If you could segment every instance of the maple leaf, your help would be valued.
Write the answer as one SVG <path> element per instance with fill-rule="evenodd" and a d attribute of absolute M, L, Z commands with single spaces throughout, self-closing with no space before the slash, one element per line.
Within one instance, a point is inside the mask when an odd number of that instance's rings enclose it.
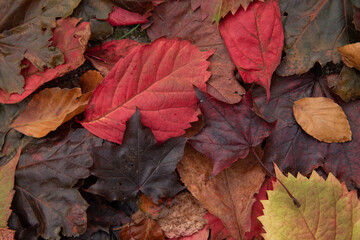
<path fill-rule="evenodd" d="M 138 13 L 131 12 L 119 7 L 115 6 L 113 10 L 109 15 L 108 19 L 106 20 L 113 26 L 122 26 L 138 24 L 145 23 L 147 22 L 147 19 L 150 15 L 150 13 L 144 14 L 146 15 L 141 15 Z"/>
<path fill-rule="evenodd" d="M 243 80 L 248 83 L 256 83 L 261 85 L 267 90 L 268 98 L 270 93 L 270 86 L 272 74 L 280 63 L 282 53 L 284 36 L 283 31 L 278 0 L 268 0 L 270 1 L 260 2 L 258 1 L 250 5 L 247 10 L 239 9 L 235 15 L 229 15 L 219 24 L 220 31 L 230 55 L 234 62 Z"/>
<path fill-rule="evenodd" d="M 94 47 L 88 48 L 85 53 L 85 56 L 103 76 L 106 76 L 115 65 L 118 61 L 126 56 L 136 47 L 142 45 L 139 42 L 127 39 L 120 40 L 114 40 L 106 42 Z"/>
<path fill-rule="evenodd" d="M 123 201 L 127 199 L 135 198 L 140 191 L 157 203 L 158 197 L 172 197 L 184 188 L 177 182 L 177 178 L 174 171 L 183 154 L 183 151 L 186 140 L 185 138 L 172 138 L 160 145 L 157 144 L 153 134 L 150 129 L 141 124 L 140 113 L 137 109 L 132 117 L 127 121 L 123 144 L 121 146 L 111 143 L 106 143 L 100 147 L 96 147 L 91 150 L 91 154 L 94 161 L 94 165 L 91 169 L 92 174 L 99 178 L 87 191 L 103 196 L 110 201 L 119 200 Z"/>
<path fill-rule="evenodd" d="M 348 43 L 347 31 L 345 31 L 347 20 L 347 11 L 345 1 L 337 1 L 325 0 L 321 1 L 305 0 L 307 1 L 299 0 L 291 1 L 281 0 L 280 5 L 285 37 L 285 43 L 284 50 L 286 54 L 276 72 L 279 76 L 289 76 L 295 74 L 301 74 L 307 72 L 318 61 L 322 66 L 331 61 L 335 63 L 340 62 L 340 56 L 336 50 L 338 46 L 342 46 Z M 329 18 L 323 16 L 330 16 Z"/>
<path fill-rule="evenodd" d="M 211 95 L 222 101 L 232 104 L 239 102 L 241 99 L 241 95 L 245 94 L 244 88 L 239 84 L 234 75 L 236 68 L 232 61 L 221 37 L 217 26 L 213 24 L 209 18 L 202 20 L 200 9 L 192 13 L 190 0 L 181 1 L 171 0 L 155 8 L 154 12 L 151 18 L 153 23 L 147 31 L 150 39 L 154 40 L 163 36 L 170 38 L 178 37 L 182 39 L 188 40 L 198 47 L 203 51 L 216 49 L 215 53 L 209 58 L 210 63 L 209 70 L 213 74 L 207 82 L 207 92 Z"/>
<path fill-rule="evenodd" d="M 221 219 L 221 220 L 233 238 L 238 239 L 243 239 L 245 232 L 250 229 L 251 207 L 255 200 L 253 196 L 260 188 L 265 176 L 265 174 L 261 167 L 257 162 L 252 152 L 244 159 L 239 160 L 233 164 L 230 168 L 226 169 L 214 177 L 209 179 L 212 167 L 210 160 L 204 155 L 196 151 L 189 145 L 186 145 L 184 156 L 177 168 L 182 180 L 188 189 L 202 204 L 209 212 Z"/>
<path fill-rule="evenodd" d="M 88 40 L 90 36 L 90 28 L 89 23 L 82 23 L 78 25 L 79 20 L 75 18 L 67 18 L 57 20 L 57 26 L 53 34 L 53 45 L 59 48 L 64 55 L 65 63 L 52 69 L 47 69 L 41 72 L 32 64 L 27 68 L 22 70 L 22 75 L 24 76 L 25 80 L 24 92 L 20 94 L 14 93 L 9 95 L 6 91 L 0 89 L 0 103 L 15 103 L 19 102 L 28 96 L 43 84 L 57 77 L 59 77 L 72 70 L 80 66 L 85 60 L 83 54 L 85 51 Z M 27 61 L 25 61 L 26 64 L 31 64 Z"/>
<path fill-rule="evenodd" d="M 341 74 L 333 74 L 326 77 L 328 84 L 328 85 L 332 92 L 333 92 L 340 96 L 343 101 L 348 102 L 351 100 L 354 100 L 360 97 L 360 72 L 354 69 L 349 68 L 345 66 L 344 66 L 340 73 Z"/>
<path fill-rule="evenodd" d="M 139 46 L 128 54 L 125 58 L 119 60 L 100 85 L 95 90 L 85 110 L 84 119 L 81 124 L 92 133 L 106 140 L 121 144 L 125 127 L 125 123 L 135 111 L 136 107 L 141 110 L 143 125 L 151 128 L 158 142 L 162 142 L 172 137 L 180 136 L 185 133 L 184 129 L 190 127 L 189 123 L 197 120 L 196 113 L 197 101 L 193 85 L 205 89 L 205 83 L 211 75 L 206 69 L 210 63 L 205 60 L 213 53 L 212 51 L 200 52 L 196 46 L 192 46 L 188 41 L 172 40 L 161 38 L 148 45 Z"/>
<path fill-rule="evenodd" d="M 263 160 L 269 169 L 272 169 L 272 162 L 276 163 L 282 171 L 294 174 L 298 172 L 304 175 L 309 174 L 316 167 L 321 166 L 327 173 L 331 172 L 339 179 L 350 185 L 360 186 L 360 179 L 357 173 L 360 168 L 360 164 L 357 154 L 360 144 L 360 137 L 358 129 L 359 123 L 359 101 L 353 101 L 348 103 L 338 102 L 348 119 L 353 134 L 352 141 L 344 143 L 323 143 L 306 134 L 296 122 L 293 113 L 292 108 L 294 101 L 306 97 L 331 97 L 326 85 L 326 80 L 323 78 L 317 78 L 311 74 L 306 75 L 282 78 L 277 76 L 273 81 L 271 91 L 271 97 L 268 103 L 265 91 L 257 87 L 253 88 L 253 99 L 263 117 L 268 121 L 276 121 L 275 128 L 266 141 L 264 152 Z"/>
<path fill-rule="evenodd" d="M 288 189 L 300 203 L 301 207 L 297 208 L 281 184 L 276 182 L 273 190 L 267 192 L 269 200 L 263 200 L 261 201 L 264 206 L 264 216 L 258 217 L 262 223 L 266 232 L 263 236 L 267 240 L 274 239 L 278 240 L 285 239 L 356 239 L 360 238 L 360 233 L 359 229 L 360 223 L 360 206 L 356 191 L 348 192 L 344 183 L 342 184 L 330 173 L 326 180 L 313 171 L 309 179 L 299 174 L 295 177 L 289 174 L 286 178 L 275 165 L 276 176 Z"/>
<path fill-rule="evenodd" d="M 15 191 L 13 190 L 14 186 L 14 181 L 15 169 L 17 165 L 20 155 L 21 150 L 20 147 L 16 154 L 10 161 L 4 165 L 0 166 L 0 186 L 1 184 L 0 191 L 0 239 L 10 239 L 14 239 L 15 231 L 8 229 L 7 224 L 9 217 L 11 213 L 10 207 L 13 196 Z"/>
<path fill-rule="evenodd" d="M 236 1 L 230 0 L 209 0 L 205 1 L 201 0 L 191 0 L 191 3 L 193 10 L 198 9 L 196 8 L 201 7 L 203 18 L 209 16 L 212 22 L 214 21 L 219 24 L 220 19 L 224 17 L 231 11 L 232 14 L 235 14 L 239 7 L 242 6 L 246 11 L 249 4 L 254 1 L 252 0 L 234 0 Z"/>
<path fill-rule="evenodd" d="M 20 217 L 21 221 L 24 225 L 37 228 L 38 234 L 47 239 L 60 239 L 59 234 L 61 227 L 63 236 L 69 236 L 78 235 L 86 231 L 86 209 L 88 205 L 77 190 L 72 188 L 79 179 L 88 177 L 91 173 L 88 169 L 93 163 L 88 152 L 89 147 L 100 146 L 103 140 L 96 137 L 84 129 L 80 129 L 63 131 L 59 130 L 49 137 L 34 140 L 23 149 L 15 175 L 15 194 L 13 204 L 13 211 Z"/>
<path fill-rule="evenodd" d="M 212 176 L 216 175 L 224 169 L 229 167 L 239 158 L 245 158 L 248 154 L 250 148 L 259 145 L 271 132 L 275 125 L 265 121 L 252 111 L 252 98 L 250 92 L 246 93 L 239 104 L 230 105 L 216 100 L 210 97 L 206 94 L 197 89 L 196 93 L 200 102 L 200 107 L 205 119 L 205 127 L 194 137 L 190 138 L 190 143 L 195 149 L 209 157 L 213 164 Z"/>
<path fill-rule="evenodd" d="M 74 8 L 79 4 L 80 0 L 74 0 L 64 1 L 60 0 L 48 1 L 38 1 L 30 3 L 23 0 L 16 0 L 11 3 L 8 1 L 2 1 L 0 4 L 0 47 L 1 49 L 0 60 L 3 64 L 0 64 L 0 88 L 8 94 L 15 93 L 22 93 L 24 85 L 24 77 L 19 73 L 23 67 L 22 61 L 24 58 L 31 62 L 36 68 L 42 71 L 47 67 L 54 67 L 64 62 L 63 56 L 59 49 L 51 45 L 52 31 L 50 30 L 56 26 L 55 18 L 60 17 L 65 17 L 69 16 Z"/>

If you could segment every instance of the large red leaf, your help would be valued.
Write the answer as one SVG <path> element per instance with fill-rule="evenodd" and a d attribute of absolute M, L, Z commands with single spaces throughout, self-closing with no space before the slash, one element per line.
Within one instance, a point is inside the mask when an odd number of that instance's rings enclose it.
<path fill-rule="evenodd" d="M 200 8 L 191 13 L 191 5 L 190 0 L 177 1 L 171 0 L 155 8 L 152 18 L 152 24 L 147 32 L 151 40 L 164 36 L 171 38 L 178 37 L 182 39 L 191 41 L 194 45 L 198 46 L 200 50 L 205 51 L 211 49 L 216 49 L 215 53 L 209 58 L 210 63 L 209 70 L 213 74 L 207 83 L 207 92 L 211 95 L 222 101 L 232 104 L 239 102 L 241 99 L 241 95 L 245 94 L 245 90 L 238 82 L 234 75 L 236 68 L 228 52 L 220 35 L 218 27 L 208 18 L 202 20 Z"/>
<path fill-rule="evenodd" d="M 248 83 L 256 83 L 266 88 L 268 97 L 270 93 L 270 86 L 272 74 L 280 63 L 282 52 L 284 36 L 278 0 L 270 0 L 263 2 L 256 2 L 250 5 L 246 11 L 242 8 L 237 11 L 235 15 L 228 15 L 220 25 L 220 31 L 230 54 L 239 71 L 244 81 Z"/>
<path fill-rule="evenodd" d="M 85 51 L 88 40 L 90 36 L 90 24 L 85 22 L 78 25 L 80 20 L 75 18 L 67 18 L 57 20 L 57 26 L 54 31 L 53 41 L 53 45 L 59 48 L 64 55 L 65 63 L 54 68 L 50 68 L 41 72 L 32 64 L 22 73 L 25 79 L 24 93 L 19 94 L 15 93 L 8 95 L 5 91 L 0 89 L 0 103 L 15 103 L 19 102 L 25 98 L 46 82 L 51 80 L 79 67 L 85 61 L 83 54 Z"/>
<path fill-rule="evenodd" d="M 229 167 L 239 158 L 245 158 L 248 154 L 250 148 L 259 145 L 271 132 L 275 125 L 265 121 L 255 114 L 252 109 L 252 98 L 250 92 L 246 93 L 239 104 L 230 105 L 216 100 L 197 89 L 196 92 L 200 102 L 200 107 L 205 119 L 205 126 L 200 133 L 191 139 L 190 142 L 195 149 L 209 157 L 213 164 L 213 168 L 212 175 L 214 176 L 224 169 Z"/>
<path fill-rule="evenodd" d="M 143 124 L 151 128 L 158 142 L 162 142 L 172 137 L 180 136 L 186 132 L 183 130 L 191 126 L 189 122 L 197 121 L 197 114 L 195 110 L 197 106 L 197 101 L 193 85 L 205 90 L 205 83 L 211 74 L 206 71 L 209 64 L 206 60 L 214 51 L 200 52 L 196 46 L 192 46 L 189 42 L 176 39 L 172 40 L 161 38 L 148 45 L 141 46 L 135 49 L 117 63 L 94 92 L 85 111 L 85 118 L 81 124 L 92 133 L 104 139 L 121 144 L 125 127 L 125 123 L 135 111 L 137 106 L 140 110 Z"/>
<path fill-rule="evenodd" d="M 109 16 L 107 20 L 112 26 L 121 26 L 137 24 L 143 23 L 147 22 L 147 19 L 150 15 L 150 13 L 144 14 L 146 15 L 141 15 L 138 13 L 128 11 L 122 8 L 118 7 L 115 6 Z"/>
<path fill-rule="evenodd" d="M 273 79 L 270 101 L 267 103 L 265 90 L 256 87 L 253 92 L 254 101 L 262 114 L 268 121 L 277 121 L 276 125 L 274 130 L 267 140 L 264 152 L 263 160 L 267 165 L 272 170 L 274 161 L 282 171 L 296 174 L 299 172 L 304 175 L 310 174 L 315 167 L 322 166 L 327 173 L 331 172 L 341 181 L 345 181 L 349 185 L 360 186 L 360 177 L 358 173 L 360 170 L 360 161 L 358 155 L 360 147 L 360 133 L 359 129 L 360 123 L 360 109 L 359 100 L 346 103 L 339 101 L 339 103 L 347 117 L 353 134 L 352 141 L 344 143 L 326 143 L 320 142 L 315 139 L 302 130 L 295 120 L 292 109 L 294 101 L 306 97 L 331 97 L 324 78 L 318 78 L 308 73 L 307 75 L 283 78 L 279 77 Z"/>

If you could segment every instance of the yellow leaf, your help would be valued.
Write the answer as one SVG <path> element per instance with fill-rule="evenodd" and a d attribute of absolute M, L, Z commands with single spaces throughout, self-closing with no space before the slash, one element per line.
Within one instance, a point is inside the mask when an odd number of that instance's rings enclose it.
<path fill-rule="evenodd" d="M 317 140 L 329 143 L 351 141 L 351 132 L 349 123 L 345 114 L 339 105 L 334 102 L 331 99 L 323 97 L 310 97 L 308 98 L 303 98 L 294 102 L 293 109 L 294 115 L 297 122 L 302 128 L 305 132 L 317 139 Z"/>
<path fill-rule="evenodd" d="M 347 239 L 352 240 L 360 239 L 360 206 L 356 191 L 348 192 L 344 183 L 342 184 L 330 173 L 326 181 L 314 171 L 309 179 L 299 174 L 296 178 L 290 174 L 286 178 L 275 164 L 276 175 L 300 203 L 301 207 L 297 209 L 292 200 L 278 181 L 274 185 L 274 189 L 268 192 L 268 200 L 261 200 L 264 207 L 264 215 L 257 218 L 261 221 L 266 232 L 263 236 L 266 240 L 304 240 L 312 239 L 316 240 L 341 239 Z"/>
<path fill-rule="evenodd" d="M 349 44 L 346 45 L 342 47 L 338 47 L 338 50 L 342 56 L 342 60 L 346 66 L 352 68 L 354 67 L 360 70 L 360 41 L 359 43 Z"/>

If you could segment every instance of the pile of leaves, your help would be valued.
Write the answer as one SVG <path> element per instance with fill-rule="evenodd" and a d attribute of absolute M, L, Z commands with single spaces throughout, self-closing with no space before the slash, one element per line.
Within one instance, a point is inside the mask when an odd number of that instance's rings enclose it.
<path fill-rule="evenodd" d="M 360 205 L 357 195 L 360 185 L 360 103 L 358 99 L 360 95 L 360 2 L 356 0 L 262 0 L 34 0 L 4 0 L 0 4 L 0 239 L 124 239 L 149 240 L 314 239 L 360 239 Z M 140 34 L 147 42 L 136 41 L 135 33 Z"/>

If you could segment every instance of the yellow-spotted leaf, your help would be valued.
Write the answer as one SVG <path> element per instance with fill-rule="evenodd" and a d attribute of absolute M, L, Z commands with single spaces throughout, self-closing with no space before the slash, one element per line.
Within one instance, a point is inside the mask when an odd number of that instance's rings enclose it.
<path fill-rule="evenodd" d="M 302 128 L 304 131 L 318 140 L 324 142 L 331 143 L 351 141 L 351 132 L 349 123 L 347 118 L 341 107 L 332 100 L 328 98 L 322 97 L 309 97 L 307 98 L 303 98 L 294 102 L 293 109 L 294 115 L 297 122 Z"/>
<path fill-rule="evenodd" d="M 338 50 L 342 56 L 342 60 L 346 66 L 352 68 L 354 67 L 360 70 L 360 42 L 352 44 L 348 44 L 342 47 L 338 47 Z"/>
<path fill-rule="evenodd" d="M 286 240 L 290 239 L 295 240 L 314 239 L 318 240 L 339 239 L 360 239 L 360 206 L 356 191 L 348 192 L 344 183 L 341 183 L 330 173 L 326 180 L 321 177 L 314 171 L 309 179 L 299 174 L 296 178 L 290 174 L 286 177 L 282 173 L 275 164 L 276 175 L 300 203 L 301 207 L 297 208 L 285 190 L 278 181 L 274 185 L 274 189 L 267 192 L 268 196 L 268 200 L 261 200 L 264 207 L 264 215 L 258 218 L 262 223 L 266 233 L 262 236 L 267 240 Z"/>

